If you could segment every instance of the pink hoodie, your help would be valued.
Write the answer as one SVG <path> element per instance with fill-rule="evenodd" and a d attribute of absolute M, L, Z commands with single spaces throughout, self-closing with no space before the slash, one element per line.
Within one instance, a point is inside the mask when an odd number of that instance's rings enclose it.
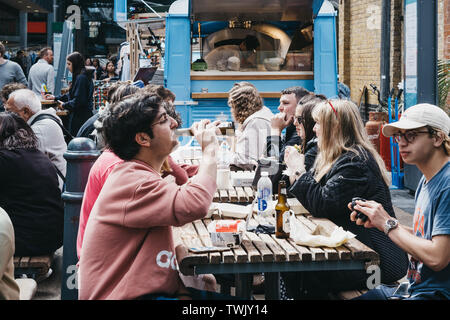
<path fill-rule="evenodd" d="M 90 213 L 107 178 L 116 165 L 125 161 L 106 148 L 92 166 L 85 189 L 81 208 L 80 212 L 78 233 L 77 236 L 77 253 L 78 259 L 80 258 L 81 250 L 86 226 Z M 169 155 L 168 157 L 168 163 L 172 170 L 171 175 L 175 177 L 177 185 L 181 185 L 187 182 L 189 177 L 191 177 L 198 172 L 198 165 L 177 164 Z"/>
<path fill-rule="evenodd" d="M 148 293 L 161 293 L 174 294 L 182 284 L 179 277 L 171 226 L 180 226 L 206 216 L 217 186 L 214 180 L 205 175 L 197 175 L 189 182 L 182 186 L 165 181 L 155 170 L 145 163 L 137 160 L 133 160 L 117 164 L 107 179 L 93 208 L 86 227 L 80 261 L 79 278 L 79 299 L 133 299 Z"/>

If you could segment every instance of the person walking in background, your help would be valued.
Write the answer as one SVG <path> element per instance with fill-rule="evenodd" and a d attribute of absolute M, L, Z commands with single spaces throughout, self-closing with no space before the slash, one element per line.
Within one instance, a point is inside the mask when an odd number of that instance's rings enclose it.
<path fill-rule="evenodd" d="M 16 82 L 21 83 L 27 86 L 27 81 L 23 71 L 21 67 L 16 63 L 12 61 L 4 59 L 4 56 L 6 49 L 4 45 L 0 41 L 0 91 L 6 84 Z M 5 110 L 4 109 L 3 103 L 0 99 L 0 112 Z"/>
<path fill-rule="evenodd" d="M 421 300 L 450 300 L 450 144 L 450 118 L 443 110 L 436 106 L 429 104 L 419 104 L 405 110 L 399 121 L 385 125 L 382 132 L 386 137 L 393 136 L 398 143 L 400 154 L 405 163 L 416 165 L 423 175 L 419 181 L 415 196 L 415 210 L 412 228 L 401 225 L 387 213 L 385 208 L 375 201 L 357 201 L 354 209 L 368 216 L 368 221 L 364 222 L 356 217 L 356 212 L 352 211 L 350 217 L 357 225 L 386 233 L 390 239 L 410 255 L 410 260 L 407 275 L 409 283 L 409 288 L 403 296 L 397 295 L 396 299 Z M 384 300 L 392 298 L 396 287 L 380 286 L 357 298 L 363 300 Z"/>
<path fill-rule="evenodd" d="M 25 76 L 26 78 L 28 74 L 27 69 L 28 71 L 27 64 L 27 60 L 25 54 L 26 53 L 22 50 L 18 50 L 15 57 L 11 59 L 11 61 L 16 62 L 21 68 Z"/>
<path fill-rule="evenodd" d="M 95 69 L 94 78 L 95 80 L 99 80 L 103 72 L 103 69 L 98 58 L 94 58 L 92 61 L 92 65 Z"/>
<path fill-rule="evenodd" d="M 67 58 L 67 68 L 72 74 L 72 81 L 69 88 L 69 92 L 63 95 L 57 97 L 49 94 L 44 97 L 48 100 L 56 100 L 61 101 L 60 108 L 69 110 L 68 130 L 72 136 L 76 136 L 80 128 L 93 114 L 93 93 L 94 89 L 93 78 L 93 69 L 85 68 L 85 64 L 83 56 L 78 52 L 72 52 Z"/>
<path fill-rule="evenodd" d="M 118 80 L 119 79 L 117 73 L 116 75 L 115 67 L 114 63 L 112 61 L 108 61 L 108 62 L 106 65 L 105 71 L 101 76 L 99 80 L 108 81 L 114 80 Z"/>
<path fill-rule="evenodd" d="M 46 93 L 53 94 L 55 87 L 55 73 L 53 63 L 54 58 L 52 49 L 48 47 L 41 49 L 38 56 L 39 60 L 30 68 L 28 79 L 28 87 L 42 100 L 43 84 L 46 87 L 48 92 L 43 91 Z"/>

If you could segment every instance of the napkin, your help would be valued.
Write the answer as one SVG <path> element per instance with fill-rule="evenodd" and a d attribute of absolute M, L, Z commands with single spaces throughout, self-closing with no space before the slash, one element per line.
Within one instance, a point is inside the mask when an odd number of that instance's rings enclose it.
<path fill-rule="evenodd" d="M 341 227 L 336 226 L 331 234 L 326 234 L 322 228 L 318 227 L 312 232 L 308 229 L 300 222 L 296 218 L 291 218 L 290 221 L 290 237 L 294 240 L 296 244 L 306 246 L 315 247 L 319 247 L 323 246 L 333 248 L 338 247 L 345 243 L 349 240 L 356 237 L 352 232 L 346 231 Z"/>

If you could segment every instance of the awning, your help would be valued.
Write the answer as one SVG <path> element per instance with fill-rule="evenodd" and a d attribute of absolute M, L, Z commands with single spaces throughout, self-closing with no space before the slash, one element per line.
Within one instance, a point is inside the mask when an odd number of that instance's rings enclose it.
<path fill-rule="evenodd" d="M 3 3 L 9 6 L 21 11 L 30 12 L 49 13 L 53 11 L 53 6 L 52 1 L 46 0 L 19 0 L 15 1 L 5 0 L 0 0 L 0 3 Z"/>
<path fill-rule="evenodd" d="M 245 21 L 249 20 L 256 21 L 307 21 L 312 19 L 313 15 L 313 4 L 314 0 L 234 0 L 221 1 L 201 0 L 191 0 L 191 11 L 194 21 L 223 21 L 236 20 Z"/>

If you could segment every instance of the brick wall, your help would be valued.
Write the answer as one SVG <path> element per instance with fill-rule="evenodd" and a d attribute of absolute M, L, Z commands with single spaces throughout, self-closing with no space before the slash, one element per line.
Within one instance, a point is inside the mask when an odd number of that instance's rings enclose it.
<path fill-rule="evenodd" d="M 450 0 L 440 0 L 439 3 L 439 46 L 439 59 L 450 59 Z M 447 112 L 450 112 L 450 93 L 447 97 L 447 109 L 446 107 Z"/>
<path fill-rule="evenodd" d="M 381 37 L 381 26 L 382 0 L 340 0 L 339 21 L 339 68 L 340 80 L 350 87 L 352 100 L 358 103 L 360 100 L 363 87 L 373 83 L 379 88 L 380 86 L 380 59 Z M 392 0 L 391 19 L 391 87 L 398 84 L 402 79 L 402 43 L 403 23 L 402 18 L 403 4 L 403 0 Z M 368 98 L 368 104 L 373 105 L 378 105 L 377 97 L 370 91 Z"/>
<path fill-rule="evenodd" d="M 380 85 L 380 63 L 381 29 L 382 0 L 340 0 L 339 18 L 339 43 L 338 47 L 339 75 L 341 81 L 348 85 L 351 91 L 351 97 L 354 102 L 359 103 L 362 89 L 365 84 L 368 88 L 370 83 L 374 83 L 379 89 Z M 403 27 L 404 0 L 391 0 L 391 68 L 390 80 L 391 89 L 404 79 Z M 450 0 L 438 0 L 438 24 L 439 59 L 450 58 Z M 368 98 L 368 105 L 378 105 L 377 97 L 370 91 Z"/>

